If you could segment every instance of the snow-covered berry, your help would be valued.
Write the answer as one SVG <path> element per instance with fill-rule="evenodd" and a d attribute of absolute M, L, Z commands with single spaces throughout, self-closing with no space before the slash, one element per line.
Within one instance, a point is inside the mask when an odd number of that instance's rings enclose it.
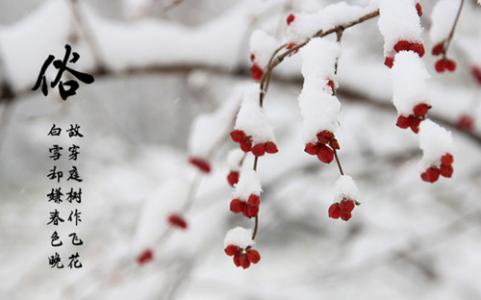
<path fill-rule="evenodd" d="M 245 269 L 249 268 L 251 264 L 257 264 L 261 259 L 259 251 L 253 248 L 254 242 L 251 237 L 251 231 L 240 227 L 236 227 L 236 228 L 229 230 L 225 237 L 224 244 L 224 251 L 227 256 L 232 256 L 235 266 Z"/>
<path fill-rule="evenodd" d="M 357 199 L 359 191 L 353 180 L 350 176 L 345 175 L 341 175 L 335 184 L 334 193 L 335 196 L 334 199 L 335 202 L 330 205 L 328 211 L 328 217 L 335 219 L 341 219 L 347 222 L 352 216 L 352 212 L 356 205 L 360 205 L 359 204 L 356 199 Z"/>
<path fill-rule="evenodd" d="M 257 173 L 254 170 L 245 168 L 247 169 L 242 170 L 238 183 L 235 186 L 232 199 L 229 206 L 231 211 L 236 214 L 242 213 L 245 217 L 249 218 L 256 217 L 260 209 L 261 200 L 260 195 L 262 190 Z"/>

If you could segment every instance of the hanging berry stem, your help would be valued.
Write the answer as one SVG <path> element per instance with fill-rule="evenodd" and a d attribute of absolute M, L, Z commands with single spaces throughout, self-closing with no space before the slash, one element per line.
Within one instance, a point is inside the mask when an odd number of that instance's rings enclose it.
<path fill-rule="evenodd" d="M 456 27 L 459 20 L 462 9 L 464 5 L 464 0 L 461 0 L 460 3 L 456 16 L 453 26 L 448 36 L 444 42 L 445 47 L 444 48 L 443 57 L 446 57 L 446 54 L 453 38 Z"/>

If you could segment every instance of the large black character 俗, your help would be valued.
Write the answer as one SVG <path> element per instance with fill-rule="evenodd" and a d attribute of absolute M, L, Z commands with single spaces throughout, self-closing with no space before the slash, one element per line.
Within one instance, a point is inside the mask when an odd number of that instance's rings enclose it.
<path fill-rule="evenodd" d="M 51 55 L 50 54 L 42 66 L 36 82 L 32 90 L 36 90 L 40 88 L 45 97 L 48 95 L 48 89 L 47 80 L 45 74 L 49 66 L 53 63 L 53 65 L 58 71 L 56 77 L 50 84 L 52 88 L 58 85 L 61 98 L 65 101 L 70 96 L 75 95 L 77 90 L 79 87 L 79 83 L 73 79 L 65 81 L 61 81 L 63 73 L 66 71 L 74 77 L 86 84 L 90 84 L 94 82 L 94 77 L 89 74 L 77 71 L 67 66 L 68 63 L 76 63 L 80 57 L 78 53 L 72 50 L 70 45 L 66 44 L 65 47 L 65 54 L 63 60 L 57 59 L 55 61 L 55 56 Z M 70 58 L 71 54 L 73 58 Z"/>

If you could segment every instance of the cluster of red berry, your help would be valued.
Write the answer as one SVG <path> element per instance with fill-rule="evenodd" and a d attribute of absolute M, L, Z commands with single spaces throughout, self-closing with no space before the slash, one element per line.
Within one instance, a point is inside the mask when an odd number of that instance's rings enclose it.
<path fill-rule="evenodd" d="M 247 247 L 245 250 L 240 247 L 235 245 L 228 245 L 224 250 L 227 256 L 233 256 L 233 260 L 234 264 L 238 267 L 242 267 L 243 269 L 247 269 L 251 264 L 255 264 L 259 262 L 261 258 L 260 253 L 256 250 L 251 247 Z"/>
<path fill-rule="evenodd" d="M 240 145 L 240 149 L 245 152 L 252 152 L 253 155 L 257 157 L 262 156 L 266 153 L 273 154 L 278 152 L 277 146 L 274 142 L 270 141 L 264 143 L 260 143 L 253 145 L 252 137 L 248 135 L 242 130 L 236 129 L 231 132 L 230 135 L 232 140 Z"/>
<path fill-rule="evenodd" d="M 341 218 L 342 220 L 347 221 L 351 218 L 351 214 L 356 204 L 354 200 L 345 198 L 338 202 L 332 203 L 328 210 L 328 214 L 330 218 L 337 219 Z"/>
<path fill-rule="evenodd" d="M 437 56 L 442 55 L 442 57 L 436 61 L 435 65 L 435 69 L 437 73 L 442 73 L 446 71 L 453 72 L 456 70 L 456 62 L 446 57 L 446 50 L 444 46 L 444 42 L 443 42 L 434 46 L 432 50 L 432 55 Z"/>
<path fill-rule="evenodd" d="M 415 52 L 421 57 L 423 57 L 425 53 L 424 45 L 420 42 L 413 42 L 405 40 L 400 40 L 395 44 L 394 49 L 393 47 L 395 53 L 398 53 L 402 51 L 411 51 Z M 393 56 L 389 56 L 385 58 L 385 62 L 384 63 L 387 67 L 392 68 L 394 64 L 394 54 Z"/>
<path fill-rule="evenodd" d="M 239 199 L 239 198 L 232 199 L 230 203 L 230 210 L 234 213 L 236 214 L 241 213 L 248 218 L 256 217 L 259 211 L 261 201 L 260 196 L 253 194 L 252 194 L 248 197 L 247 201 Z"/>
<path fill-rule="evenodd" d="M 452 176 L 453 172 L 453 168 L 452 163 L 453 165 L 454 160 L 453 156 L 449 153 L 447 153 L 441 157 L 440 162 L 441 162 L 440 167 L 434 166 L 436 165 L 431 166 L 422 173 L 421 176 L 422 180 L 426 182 L 432 183 L 436 182 L 439 178 L 441 176 L 449 178 Z"/>
<path fill-rule="evenodd" d="M 323 130 L 317 134 L 317 143 L 309 143 L 305 145 L 305 152 L 311 155 L 316 155 L 320 161 L 326 163 L 330 163 L 334 158 L 334 151 L 340 149 L 339 144 L 333 133 L 327 130 Z"/>
<path fill-rule="evenodd" d="M 416 105 L 413 109 L 413 113 L 408 116 L 401 115 L 399 116 L 398 117 L 396 125 L 401 128 L 403 129 L 410 128 L 414 133 L 418 133 L 419 131 L 419 127 L 420 123 L 424 120 L 428 111 L 431 107 L 430 105 L 423 103 L 421 103 Z"/>

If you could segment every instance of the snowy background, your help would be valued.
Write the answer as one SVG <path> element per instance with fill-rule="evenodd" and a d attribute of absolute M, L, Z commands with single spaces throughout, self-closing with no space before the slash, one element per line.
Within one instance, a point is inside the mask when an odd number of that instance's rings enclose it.
<path fill-rule="evenodd" d="M 225 179 L 228 172 L 225 155 L 236 146 L 226 138 L 214 154 L 213 173 L 203 177 L 186 217 L 190 227 L 185 231 L 170 229 L 165 216 L 181 208 L 197 172 L 187 163 L 190 126 L 197 115 L 214 111 L 244 85 L 250 82 L 248 44 L 250 33 L 258 27 L 279 35 L 285 30 L 285 17 L 292 11 L 309 11 L 337 1 L 184 0 L 174 5 L 169 0 L 80 1 L 81 24 L 73 18 L 69 1 L 1 0 L 0 5 L 0 81 L 15 92 L 12 98 L 1 91 L 0 143 L 0 299 L 20 299 L 428 299 L 481 299 L 481 202 L 481 122 L 471 131 L 461 131 L 455 126 L 460 115 L 467 112 L 476 120 L 481 120 L 481 87 L 470 75 L 470 66 L 481 65 L 481 8 L 472 1 L 466 1 L 450 53 L 459 64 L 456 73 L 440 75 L 434 72 L 428 32 L 423 33 L 427 54 L 424 59 L 430 73 L 431 118 L 452 131 L 455 147 L 454 178 L 428 185 L 419 178 L 420 152 L 416 136 L 395 126 L 397 114 L 391 102 L 391 82 L 388 69 L 383 65 L 383 41 L 374 19 L 344 32 L 339 70 L 339 99 L 342 105 L 338 135 L 344 169 L 357 180 L 361 203 L 348 223 L 327 218 L 327 209 L 332 202 L 332 185 L 338 177 L 336 166 L 323 164 L 304 153 L 297 99 L 301 88 L 300 55 L 288 59 L 277 69 L 265 103 L 265 112 L 274 126 L 280 153 L 261 158 L 259 170 L 264 192 L 256 247 L 262 254 L 261 262 L 247 270 L 237 269 L 223 251 L 223 238 L 228 229 L 252 224 L 229 212 L 231 190 Z M 71 123 L 79 123 L 84 132 L 78 166 L 83 178 L 82 221 L 76 230 L 86 244 L 78 249 L 84 268 L 77 270 L 51 270 L 47 259 L 55 250 L 50 245 L 51 228 L 45 225 L 54 206 L 45 196 L 53 186 L 45 177 L 53 162 L 47 157 L 52 138 L 46 136 L 53 122 L 65 128 Z M 95 84 L 81 86 L 78 94 L 64 103 L 52 89 L 48 97 L 30 91 L 42 63 L 50 53 L 62 57 L 66 41 L 82 56 L 75 68 L 96 75 Z M 138 266 L 134 258 L 146 248 L 154 250 L 154 261 Z M 424 9 L 423 27 L 430 28 L 429 15 L 435 1 L 422 1 Z M 77 250 L 65 245 L 59 252 L 63 257 Z M 64 222 L 59 233 L 66 234 L 74 227 Z M 62 203 L 60 211 L 68 211 L 70 203 Z M 108 71 L 101 74 L 99 65 Z M 347 1 L 364 4 L 369 1 Z"/>

